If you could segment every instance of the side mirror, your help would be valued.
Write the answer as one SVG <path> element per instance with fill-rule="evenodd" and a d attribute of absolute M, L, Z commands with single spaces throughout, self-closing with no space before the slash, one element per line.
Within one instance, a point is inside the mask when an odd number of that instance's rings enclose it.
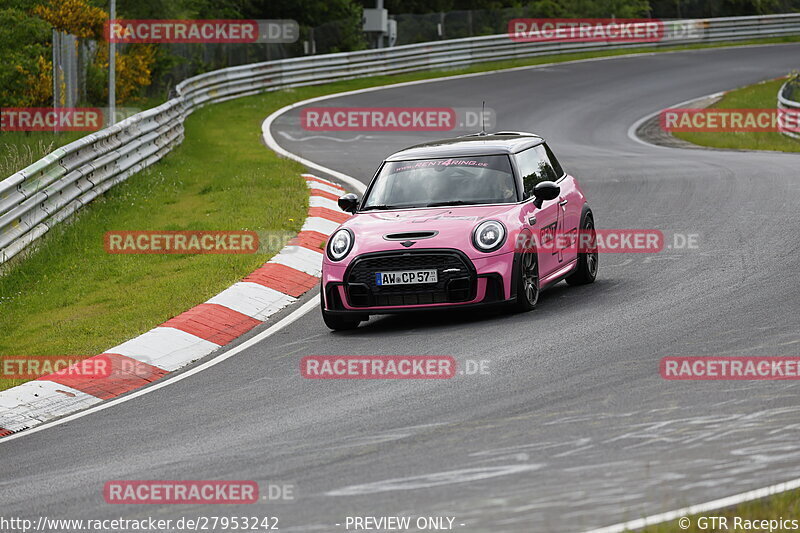
<path fill-rule="evenodd" d="M 357 195 L 352 193 L 348 193 L 340 197 L 337 202 L 339 207 L 344 211 L 349 213 L 354 214 L 358 207 L 359 199 Z"/>
<path fill-rule="evenodd" d="M 537 208 L 541 208 L 544 201 L 552 200 L 558 197 L 560 193 L 560 187 L 555 182 L 549 181 L 544 181 L 539 183 L 534 187 L 533 194 L 535 198 L 533 203 Z"/>

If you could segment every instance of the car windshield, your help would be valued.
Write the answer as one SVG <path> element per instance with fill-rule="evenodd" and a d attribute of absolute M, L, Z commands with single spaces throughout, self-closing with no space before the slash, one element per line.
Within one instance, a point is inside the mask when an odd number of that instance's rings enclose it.
<path fill-rule="evenodd" d="M 502 155 L 386 162 L 382 168 L 362 206 L 362 211 L 384 209 L 505 203 L 514 203 L 517 197 L 515 181 L 508 156 Z"/>

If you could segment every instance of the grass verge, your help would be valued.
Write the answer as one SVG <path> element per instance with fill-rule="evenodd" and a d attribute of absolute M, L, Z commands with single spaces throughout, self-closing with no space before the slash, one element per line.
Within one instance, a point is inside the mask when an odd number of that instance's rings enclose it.
<path fill-rule="evenodd" d="M 689 528 L 682 527 L 678 519 L 643 529 L 641 533 L 672 533 L 678 531 L 689 533 L 748 533 L 754 531 L 770 531 L 774 533 L 783 533 L 800 529 L 800 491 L 795 490 L 775 495 L 765 499 L 743 503 L 733 508 L 689 516 Z M 762 520 L 784 520 L 789 522 L 781 524 L 779 522 L 762 524 Z M 722 523 L 720 518 L 725 518 L 726 524 Z M 720 517 L 713 521 L 711 517 Z"/>
<path fill-rule="evenodd" d="M 800 152 L 800 141 L 791 138 L 776 132 L 672 132 L 675 137 L 698 145 L 717 148 L 732 149 L 766 150 L 790 152 Z M 753 85 L 729 91 L 717 102 L 709 107 L 719 109 L 775 109 L 777 105 L 777 95 L 780 88 L 785 82 L 786 78 L 765 81 Z"/>
<path fill-rule="evenodd" d="M 250 230 L 282 234 L 299 231 L 306 211 L 307 195 L 298 163 L 279 158 L 260 143 L 260 122 L 269 114 L 283 106 L 312 97 L 392 83 L 540 64 L 635 53 L 705 48 L 709 45 L 652 48 L 547 56 L 483 64 L 461 69 L 359 79 L 250 96 L 201 109 L 186 120 L 186 141 L 160 162 L 109 191 L 67 224 L 55 229 L 42 239 L 33 253 L 11 264 L 0 280 L 0 359 L 4 355 L 93 355 L 141 333 L 218 293 L 262 264 L 270 255 L 108 255 L 103 248 L 103 233 L 113 230 Z M 799 38 L 782 38 L 741 44 L 796 42 Z M 0 390 L 19 384 L 21 380 L 0 379 Z"/>

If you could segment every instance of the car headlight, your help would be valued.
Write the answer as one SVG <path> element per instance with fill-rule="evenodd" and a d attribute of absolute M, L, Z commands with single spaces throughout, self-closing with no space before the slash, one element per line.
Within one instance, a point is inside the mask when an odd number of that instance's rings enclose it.
<path fill-rule="evenodd" d="M 339 261 L 346 257 L 353 247 L 354 241 L 354 237 L 351 231 L 343 228 L 334 233 L 328 242 L 327 253 L 329 258 L 334 261 Z"/>
<path fill-rule="evenodd" d="M 488 220 L 478 225 L 473 232 L 473 244 L 479 251 L 486 252 L 490 252 L 498 249 L 504 244 L 506 237 L 506 230 L 504 226 L 501 222 L 494 220 Z"/>

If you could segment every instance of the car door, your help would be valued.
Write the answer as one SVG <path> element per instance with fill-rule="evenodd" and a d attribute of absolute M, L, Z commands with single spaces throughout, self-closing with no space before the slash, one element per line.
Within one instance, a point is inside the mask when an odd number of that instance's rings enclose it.
<path fill-rule="evenodd" d="M 544 155 L 547 159 L 550 166 L 553 170 L 553 175 L 558 177 L 554 180 L 560 187 L 560 194 L 557 201 L 558 209 L 559 229 L 557 233 L 561 236 L 557 253 L 558 265 L 566 265 L 577 259 L 577 242 L 582 204 L 582 197 L 578 190 L 574 177 L 565 173 L 554 154 L 547 145 L 542 144 Z"/>
<path fill-rule="evenodd" d="M 545 149 L 543 145 L 538 145 L 516 154 L 517 165 L 522 179 L 524 195 L 529 201 L 523 206 L 522 215 L 528 223 L 538 245 L 539 275 L 541 280 L 557 271 L 564 263 L 565 258 L 563 237 L 565 218 L 563 214 L 565 205 L 560 205 L 561 197 L 551 200 L 544 201 L 540 208 L 535 207 L 533 201 L 533 188 L 542 181 L 556 181 L 558 177 L 551 165 Z"/>

